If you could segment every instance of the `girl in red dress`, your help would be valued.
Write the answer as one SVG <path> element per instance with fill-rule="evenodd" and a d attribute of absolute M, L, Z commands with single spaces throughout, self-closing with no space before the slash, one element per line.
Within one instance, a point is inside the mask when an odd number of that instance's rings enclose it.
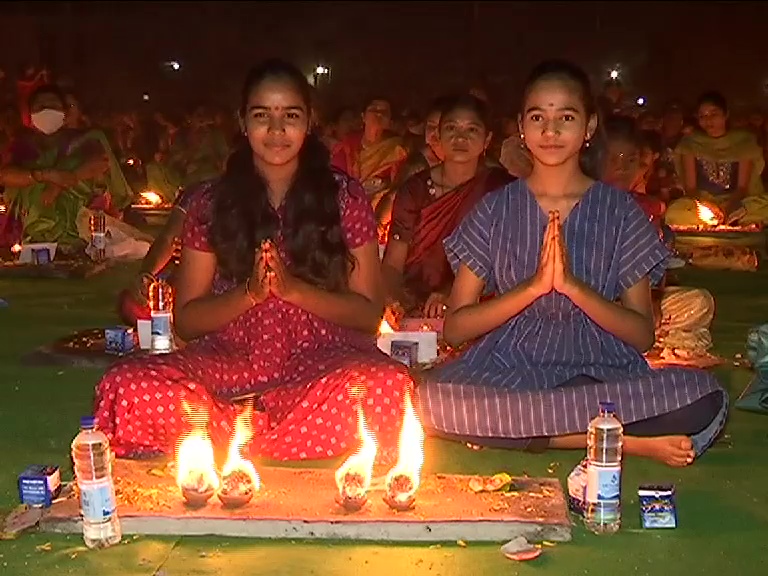
<path fill-rule="evenodd" d="M 281 61 L 267 61 L 248 75 L 243 89 L 240 114 L 243 142 L 231 157 L 221 180 L 192 197 L 184 226 L 182 258 L 176 281 L 175 327 L 180 338 L 189 343 L 182 351 L 162 356 L 130 358 L 111 367 L 97 387 L 96 416 L 99 426 L 107 433 L 118 456 L 139 456 L 160 452 L 171 453 L 178 438 L 186 429 L 181 401 L 206 406 L 210 413 L 209 431 L 216 446 L 228 443 L 237 409 L 231 399 L 250 393 L 258 394 L 253 454 L 279 460 L 315 459 L 338 456 L 356 447 L 356 403 L 361 398 L 365 415 L 383 450 L 395 446 L 402 416 L 402 393 L 413 384 L 406 369 L 377 350 L 375 335 L 384 308 L 375 221 L 369 201 L 357 182 L 330 167 L 328 151 L 310 132 L 310 89 L 299 69 Z"/>

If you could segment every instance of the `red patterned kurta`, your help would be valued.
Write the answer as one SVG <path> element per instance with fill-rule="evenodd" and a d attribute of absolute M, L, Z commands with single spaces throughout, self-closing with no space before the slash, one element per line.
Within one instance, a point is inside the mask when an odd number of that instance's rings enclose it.
<path fill-rule="evenodd" d="M 96 388 L 96 422 L 108 435 L 117 456 L 135 456 L 161 452 L 172 453 L 176 440 L 186 429 L 180 400 L 208 405 L 211 416 L 209 427 L 215 445 L 225 447 L 230 439 L 237 408 L 226 399 L 249 392 L 262 392 L 254 419 L 252 454 L 279 460 L 319 459 L 341 455 L 356 447 L 355 405 L 347 390 L 348 382 L 366 382 L 367 392 L 363 406 L 369 424 L 383 448 L 396 445 L 402 413 L 403 388 L 412 384 L 406 368 L 379 352 L 372 336 L 334 324 L 272 296 L 220 330 L 198 339 L 176 354 L 129 358 L 111 367 Z M 350 249 L 376 240 L 376 224 L 370 204 L 358 183 L 338 173 L 343 234 Z M 184 245 L 195 250 L 210 251 L 207 227 L 210 208 L 210 194 L 200 194 L 192 201 L 184 229 Z M 222 293 L 233 287 L 217 275 L 213 292 Z"/>

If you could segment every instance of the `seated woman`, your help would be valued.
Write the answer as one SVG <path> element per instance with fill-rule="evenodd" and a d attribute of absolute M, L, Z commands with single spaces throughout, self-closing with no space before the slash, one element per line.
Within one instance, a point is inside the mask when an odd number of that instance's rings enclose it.
<path fill-rule="evenodd" d="M 58 242 L 63 251 L 83 244 L 84 239 L 78 234 L 77 221 L 81 209 L 89 207 L 100 208 L 114 215 L 119 215 L 121 210 L 130 203 L 132 194 L 104 134 L 98 130 L 84 130 L 65 128 L 66 102 L 64 95 L 57 86 L 44 86 L 37 89 L 30 98 L 32 128 L 23 128 L 9 146 L 1 180 L 6 185 L 5 197 L 11 213 L 21 221 L 24 242 Z"/>
<path fill-rule="evenodd" d="M 487 105 L 475 97 L 467 95 L 448 99 L 443 102 L 438 130 L 440 146 L 444 158 L 443 162 L 408 179 L 396 195 L 387 246 L 382 265 L 388 300 L 398 302 L 408 316 L 442 318 L 454 277 L 443 248 L 443 240 L 456 228 L 463 218 L 486 193 L 500 188 L 513 179 L 503 168 L 488 168 L 481 159 L 492 135 L 488 128 L 489 121 Z"/>
<path fill-rule="evenodd" d="M 214 181 L 207 181 L 191 187 L 178 194 L 170 214 L 164 226 L 152 244 L 142 262 L 137 276 L 133 279 L 129 288 L 121 292 L 118 301 L 118 308 L 122 321 L 127 325 L 135 325 L 137 320 L 149 320 L 151 316 L 148 301 L 149 286 L 159 277 L 168 276 L 172 273 L 172 268 L 176 262 L 181 241 L 184 223 L 190 205 L 195 197 L 200 194 L 207 193 Z"/>
<path fill-rule="evenodd" d="M 471 344 L 459 358 L 427 372 L 418 392 L 424 425 L 442 436 L 483 445 L 525 449 L 560 448 L 585 449 L 587 424 L 596 415 L 599 401 L 614 401 L 625 428 L 624 453 L 650 457 L 674 466 L 687 466 L 713 442 L 727 418 L 727 397 L 713 376 L 704 371 L 678 368 L 652 370 L 642 355 L 655 341 L 650 285 L 662 276 L 668 252 L 647 217 L 627 193 L 593 180 L 590 151 L 598 120 L 586 73 L 568 62 L 553 61 L 540 64 L 529 77 L 522 100 L 521 133 L 535 161 L 531 176 L 484 197 L 445 242 L 446 253 L 456 272 L 443 334 L 450 345 Z M 499 295 L 491 300 L 478 301 L 486 289 Z"/>
<path fill-rule="evenodd" d="M 391 187 L 397 177 L 402 164 L 408 155 L 400 137 L 389 132 L 392 118 L 391 103 L 385 98 L 373 98 L 367 102 L 362 118 L 364 126 L 363 131 L 351 134 L 338 143 L 332 153 L 332 165 L 361 182 L 374 208 Z"/>
<path fill-rule="evenodd" d="M 722 210 L 727 223 L 736 222 L 741 224 L 768 223 L 768 198 L 764 193 L 761 176 L 764 166 L 762 151 L 752 133 L 746 130 L 733 130 L 728 128 L 728 107 L 725 98 L 717 92 L 703 94 L 699 99 L 697 108 L 700 130 L 682 138 L 675 151 L 676 171 L 682 176 L 686 196 L 671 203 L 666 214 L 666 222 L 671 225 L 694 225 L 700 223 L 697 213 L 696 200 L 703 200 L 714 204 Z"/>
<path fill-rule="evenodd" d="M 237 409 L 231 399 L 251 393 L 259 394 L 260 411 L 254 415 L 253 453 L 270 459 L 287 460 L 334 457 L 355 448 L 356 406 L 361 405 L 382 449 L 396 446 L 402 414 L 402 394 L 412 383 L 405 367 L 379 352 L 374 337 L 384 308 L 373 211 L 358 182 L 330 168 L 328 150 L 309 131 L 310 87 L 301 71 L 283 61 L 267 61 L 247 75 L 240 110 L 243 141 L 228 161 L 224 176 L 209 189 L 193 197 L 184 224 L 182 256 L 176 283 L 175 325 L 178 335 L 188 343 L 184 349 L 168 355 L 125 359 L 109 369 L 96 389 L 96 418 L 118 456 L 172 453 L 183 427 L 181 400 L 207 408 L 210 414 L 210 434 L 215 443 L 226 446 Z"/>
<path fill-rule="evenodd" d="M 666 273 L 659 284 L 652 286 L 652 295 L 656 328 L 656 347 L 684 351 L 687 356 L 706 356 L 713 343 L 709 330 L 715 311 L 715 301 L 710 292 L 704 289 L 668 285 Z M 644 150 L 645 140 L 642 133 L 637 131 L 631 117 L 610 117 L 605 122 L 605 132 L 607 140 L 607 158 L 601 181 L 622 190 L 629 191 L 661 235 L 664 215 L 666 207 L 661 200 L 646 193 L 647 175 L 652 171 L 651 160 L 654 153 L 652 149 Z"/>

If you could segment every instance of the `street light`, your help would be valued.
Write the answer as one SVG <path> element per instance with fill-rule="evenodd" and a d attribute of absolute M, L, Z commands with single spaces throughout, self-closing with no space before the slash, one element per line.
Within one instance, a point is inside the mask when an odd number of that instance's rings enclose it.
<path fill-rule="evenodd" d="M 315 69 L 313 74 L 314 86 L 317 87 L 322 76 L 327 76 L 326 83 L 330 81 L 331 69 L 323 65 L 318 65 Z"/>
<path fill-rule="evenodd" d="M 612 69 L 610 72 L 610 79 L 616 81 L 614 80 L 618 80 L 620 74 L 618 70 L 616 69 Z"/>
<path fill-rule="evenodd" d="M 639 107 L 645 106 L 646 102 L 646 99 L 643 97 L 641 96 L 637 98 L 636 102 Z"/>

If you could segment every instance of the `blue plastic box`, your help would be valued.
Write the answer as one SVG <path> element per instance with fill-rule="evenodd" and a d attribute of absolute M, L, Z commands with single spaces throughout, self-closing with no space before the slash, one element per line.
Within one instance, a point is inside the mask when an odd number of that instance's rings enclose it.
<path fill-rule="evenodd" d="M 133 351 L 135 344 L 134 328 L 125 326 L 110 327 L 105 329 L 105 351 L 107 354 L 120 355 L 124 355 Z"/>
<path fill-rule="evenodd" d="M 20 474 L 18 478 L 19 495 L 21 503 L 36 507 L 50 507 L 54 499 L 57 498 L 61 490 L 61 481 L 60 470 L 58 466 L 40 465 L 31 465 Z"/>

